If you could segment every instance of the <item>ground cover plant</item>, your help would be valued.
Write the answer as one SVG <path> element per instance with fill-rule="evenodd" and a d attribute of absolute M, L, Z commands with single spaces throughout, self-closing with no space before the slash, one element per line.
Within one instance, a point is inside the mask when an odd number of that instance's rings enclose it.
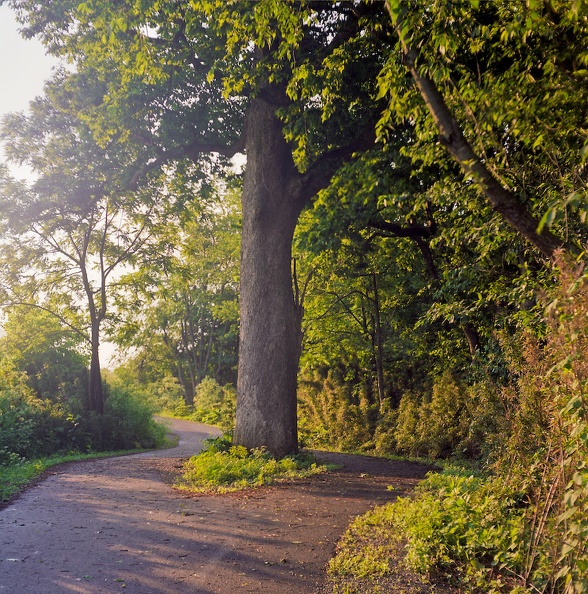
<path fill-rule="evenodd" d="M 225 436 L 220 438 L 209 439 L 206 448 L 187 462 L 181 479 L 178 483 L 178 488 L 194 492 L 214 492 L 223 493 L 270 484 L 285 480 L 291 480 L 311 476 L 327 470 L 327 466 L 317 464 L 311 456 L 304 454 L 277 459 L 266 450 L 260 449 L 249 451 L 242 446 L 233 446 L 229 437 Z"/>
<path fill-rule="evenodd" d="M 469 474 L 467 469 L 453 466 L 440 474 L 433 474 L 417 487 L 417 498 L 401 498 L 390 504 L 379 507 L 354 521 L 338 545 L 336 555 L 331 561 L 328 569 L 335 591 L 345 591 L 341 585 L 352 583 L 367 585 L 394 572 L 401 573 L 413 571 L 422 576 L 426 585 L 431 583 L 458 586 L 461 591 L 474 592 L 516 591 L 517 576 L 513 571 L 521 571 L 526 558 L 526 543 L 523 538 L 525 513 L 519 505 L 522 493 L 498 479 L 490 480 Z"/>

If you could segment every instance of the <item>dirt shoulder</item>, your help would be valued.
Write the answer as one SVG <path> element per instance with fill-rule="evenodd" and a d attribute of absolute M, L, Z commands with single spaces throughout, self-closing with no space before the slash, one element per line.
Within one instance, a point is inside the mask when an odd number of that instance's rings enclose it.
<path fill-rule="evenodd" d="M 339 469 L 299 482 L 228 495 L 191 497 L 173 490 L 168 484 L 185 459 L 197 451 L 201 440 L 215 431 L 208 427 L 184 421 L 170 421 L 171 429 L 180 437 L 177 448 L 131 456 L 82 462 L 60 467 L 0 512 L 0 590 L 4 593 L 45 594 L 123 592 L 142 594 L 195 594 L 243 592 L 304 594 L 326 592 L 325 565 L 332 556 L 337 542 L 352 518 L 377 505 L 408 493 L 430 468 L 422 465 L 369 457 L 317 452 L 320 458 L 343 466 Z"/>

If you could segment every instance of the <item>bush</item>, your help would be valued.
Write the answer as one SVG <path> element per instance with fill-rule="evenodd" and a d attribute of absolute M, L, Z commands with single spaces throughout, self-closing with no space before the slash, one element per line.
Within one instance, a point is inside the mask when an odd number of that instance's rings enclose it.
<path fill-rule="evenodd" d="M 510 367 L 517 373 L 518 381 L 506 394 L 510 431 L 506 436 L 506 445 L 496 456 L 495 470 L 498 474 L 525 473 L 529 478 L 529 517 L 534 521 L 533 550 L 550 550 L 551 571 L 548 584 L 552 590 L 573 593 L 588 592 L 588 275 L 581 269 L 560 259 L 559 264 L 559 284 L 546 303 L 545 314 L 546 334 L 539 339 L 528 334 L 520 341 L 524 346 L 520 360 L 513 357 Z"/>
<path fill-rule="evenodd" d="M 180 487 L 191 491 L 204 492 L 210 491 L 225 492 L 269 484 L 278 480 L 299 478 L 321 472 L 326 468 L 317 466 L 311 458 L 302 456 L 288 457 L 278 460 L 262 449 L 257 449 L 250 452 L 243 446 L 231 446 L 229 438 L 210 439 L 206 448 L 187 462 Z"/>
<path fill-rule="evenodd" d="M 186 405 L 184 390 L 178 380 L 170 375 L 166 375 L 160 379 L 145 386 L 141 386 L 138 382 L 131 382 L 137 391 L 141 388 L 145 394 L 145 399 L 152 407 L 155 411 L 170 414 L 176 417 L 183 417 L 187 416 L 191 413 L 191 409 Z M 127 384 L 131 381 L 127 378 Z"/>
<path fill-rule="evenodd" d="M 106 389 L 105 410 L 103 415 L 89 413 L 84 416 L 83 423 L 84 428 L 89 437 L 89 447 L 95 451 L 120 450 L 156 448 L 163 444 L 165 436 L 165 429 L 153 420 L 153 408 L 143 399 L 141 394 L 137 394 L 131 386 L 126 386 L 121 383 L 115 382 Z"/>
<path fill-rule="evenodd" d="M 388 558 L 394 555 L 395 546 L 403 540 L 407 554 L 406 562 L 410 568 L 431 576 L 441 577 L 468 592 L 505 592 L 524 591 L 524 581 L 521 577 L 525 571 L 528 548 L 524 536 L 527 529 L 525 511 L 521 504 L 524 500 L 524 492 L 499 478 L 488 479 L 470 474 L 467 470 L 454 467 L 440 474 L 431 475 L 417 487 L 417 499 L 400 498 L 391 504 L 377 508 L 354 522 L 343 539 L 336 556 L 330 563 L 330 573 L 346 573 L 359 578 L 366 568 L 365 558 L 375 559 L 374 552 L 381 551 L 382 544 L 388 540 Z M 386 555 L 379 554 L 380 563 L 369 565 L 370 576 L 385 575 L 390 569 L 387 563 L 382 563 Z M 361 544 L 359 549 L 346 546 L 347 542 Z"/>
<path fill-rule="evenodd" d="M 360 385 L 354 385 L 344 381 L 331 369 L 326 377 L 316 370 L 312 376 L 304 375 L 298 392 L 299 408 L 299 430 L 301 439 L 304 444 L 312 447 L 334 449 L 341 451 L 356 451 L 372 443 L 377 407 L 371 403 L 366 390 Z"/>
<path fill-rule="evenodd" d="M 394 435 L 398 452 L 416 456 L 427 456 L 433 458 L 447 458 L 460 449 L 465 443 L 472 415 L 469 409 L 470 401 L 466 386 L 454 377 L 449 371 L 435 379 L 430 400 L 423 402 L 421 397 L 411 393 L 405 394 L 400 403 Z"/>
<path fill-rule="evenodd" d="M 85 444 L 85 435 L 79 425 L 79 419 L 65 410 L 61 405 L 35 397 L 27 382 L 26 375 L 16 370 L 9 361 L 3 359 L 0 363 L 0 464 L 11 464 L 17 458 L 32 458 L 61 450 L 75 449 Z"/>
<path fill-rule="evenodd" d="M 397 524 L 408 539 L 408 562 L 417 570 L 427 573 L 438 572 L 466 587 L 468 591 L 511 591 L 516 585 L 525 586 L 525 581 L 517 577 L 527 574 L 527 540 L 524 533 L 528 529 L 524 507 L 525 491 L 500 478 L 482 478 L 467 474 L 448 472 L 432 477 L 416 489 L 420 495 L 415 501 L 404 499 L 396 503 Z"/>
<path fill-rule="evenodd" d="M 89 450 L 100 451 L 156 447 L 164 442 L 165 429 L 153 421 L 151 408 L 131 389 L 118 384 L 106 390 L 107 395 L 104 416 L 93 413 L 74 414 L 64 408 L 61 404 L 36 398 L 28 384 L 26 375 L 18 371 L 5 359 L 0 364 L 0 464 L 10 465 L 21 459 L 30 459 L 59 452 L 76 451 L 84 452 Z"/>
<path fill-rule="evenodd" d="M 230 432 L 233 430 L 235 422 L 236 402 L 236 393 L 233 387 L 229 385 L 221 386 L 212 378 L 206 376 L 197 387 L 194 402 L 194 411 L 190 414 L 189 418 L 195 421 L 213 425 L 220 427 L 223 431 Z"/>

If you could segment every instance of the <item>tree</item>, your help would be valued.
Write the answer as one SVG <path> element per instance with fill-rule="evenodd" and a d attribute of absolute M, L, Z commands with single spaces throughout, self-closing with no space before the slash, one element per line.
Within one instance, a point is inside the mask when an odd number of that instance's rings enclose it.
<path fill-rule="evenodd" d="M 439 315 L 427 320 L 427 313 L 435 308 L 440 284 L 445 272 L 441 262 L 451 257 L 462 266 L 458 253 L 474 241 L 464 233 L 456 240 L 456 232 L 464 217 L 449 207 L 445 215 L 441 201 L 433 205 L 435 183 L 440 175 L 434 168 L 412 177 L 409 159 L 398 153 L 411 137 L 407 130 L 382 150 L 373 150 L 340 170 L 327 190 L 322 191 L 311 209 L 305 213 L 297 232 L 296 254 L 305 300 L 305 350 L 302 362 L 307 369 L 343 369 L 344 376 L 374 392 L 373 399 L 388 409 L 397 405 L 405 390 L 423 388 L 431 375 L 450 362 L 463 367 L 468 358 L 463 356 L 465 342 L 456 335 L 453 328 L 465 325 L 474 308 L 470 302 L 457 316 L 458 305 L 451 302 L 455 321 L 450 324 Z M 440 248 L 447 242 L 448 248 L 441 258 Z"/>
<path fill-rule="evenodd" d="M 588 62 L 585 50 L 588 34 L 585 4 L 573 0 L 551 3 L 530 2 L 524 6 L 510 2 L 441 4 L 387 0 L 386 5 L 396 32 L 398 53 L 392 53 L 380 77 L 382 96 L 390 96 L 390 106 L 379 123 L 382 134 L 393 119 L 411 118 L 426 156 L 413 152 L 417 160 L 428 160 L 438 157 L 431 142 L 435 131 L 440 143 L 460 166 L 467 180 L 476 185 L 495 211 L 546 256 L 552 259 L 559 248 L 569 249 L 564 238 L 556 236 L 544 226 L 571 204 L 583 204 L 586 184 L 582 171 L 588 145 L 584 128 L 586 99 L 585 67 Z M 409 70 L 414 86 L 410 85 L 403 71 Z M 423 103 L 416 101 L 417 92 Z"/>
<path fill-rule="evenodd" d="M 238 336 L 238 275 L 240 228 L 240 210 L 238 204 L 238 196 L 233 189 L 219 189 L 218 194 L 224 194 L 224 202 L 217 196 L 187 204 L 180 221 L 169 221 L 160 230 L 168 241 L 173 241 L 174 251 L 167 256 L 162 266 L 154 267 L 150 259 L 136 263 L 135 271 L 122 277 L 118 283 L 119 289 L 125 287 L 121 299 L 121 312 L 112 338 L 121 346 L 132 347 L 144 368 L 149 367 L 160 376 L 170 372 L 183 387 L 185 404 L 192 406 L 197 385 L 207 376 L 226 383 L 235 382 L 236 376 Z M 136 304 L 129 308 L 129 302 Z"/>
<path fill-rule="evenodd" d="M 88 73 L 106 87 L 101 101 L 83 113 L 103 143 L 117 139 L 136 143 L 137 165 L 129 178 L 131 184 L 139 183 L 144 172 L 185 159 L 211 163 L 210 154 L 215 153 L 214 165 L 242 150 L 248 155 L 242 196 L 243 226 L 241 257 L 241 309 L 236 443 L 249 447 L 265 446 L 276 455 L 297 451 L 296 410 L 296 382 L 300 344 L 301 311 L 292 294 L 291 240 L 300 212 L 353 153 L 373 143 L 374 103 L 370 97 L 376 67 L 374 37 L 364 34 L 368 15 L 381 20 L 383 8 L 376 4 L 262 1 L 252 4 L 215 1 L 165 3 L 128 0 L 120 3 L 66 2 L 46 7 L 29 0 L 7 2 L 29 23 L 28 34 L 39 34 L 54 52 L 70 55 L 80 72 Z M 321 101 L 321 85 L 327 77 L 337 81 L 341 92 L 338 100 Z"/>
<path fill-rule="evenodd" d="M 33 307 L 15 307 L 10 309 L 2 326 L 3 334 L 0 340 L 0 358 L 10 360 L 22 372 L 26 373 L 29 385 L 40 400 L 50 400 L 65 406 L 70 411 L 81 411 L 88 394 L 88 359 L 79 352 L 82 346 L 80 336 L 67 327 L 59 323 L 55 316 L 41 309 Z"/>
<path fill-rule="evenodd" d="M 15 182 L 5 171 L 1 179 L 0 214 L 3 224 L 1 281 L 3 306 L 29 306 L 51 313 L 87 343 L 90 355 L 90 372 L 88 390 L 88 409 L 100 413 L 105 410 L 99 359 L 100 329 L 107 316 L 109 282 L 117 267 L 132 260 L 137 251 L 144 248 L 153 226 L 160 217 L 161 200 L 156 192 L 120 192 L 118 172 L 126 155 L 114 151 L 112 147 L 102 148 L 95 143 L 87 127 L 66 109 L 61 108 L 60 102 L 67 103 L 68 97 L 60 79 L 57 86 L 48 87 L 48 97 L 32 102 L 30 115 L 15 114 L 5 119 L 3 129 L 9 160 L 28 164 L 38 177 L 33 183 Z"/>

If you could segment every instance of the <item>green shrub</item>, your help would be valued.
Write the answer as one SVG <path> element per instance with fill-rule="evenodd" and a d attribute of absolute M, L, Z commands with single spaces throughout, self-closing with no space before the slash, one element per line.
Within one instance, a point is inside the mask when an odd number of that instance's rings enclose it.
<path fill-rule="evenodd" d="M 352 524 L 338 547 L 338 551 L 329 567 L 330 573 L 346 574 L 354 577 L 386 575 L 391 569 L 389 562 L 396 554 L 397 547 L 400 542 L 406 552 L 405 564 L 419 573 L 441 577 L 468 592 L 512 592 L 526 585 L 520 577 L 524 574 L 527 560 L 528 544 L 525 535 L 527 530 L 523 491 L 498 478 L 483 478 L 454 467 L 440 474 L 431 475 L 417 487 L 417 497 L 413 499 L 400 498 L 392 503 L 378 508 L 359 518 Z"/>
<path fill-rule="evenodd" d="M 184 390 L 178 380 L 170 375 L 165 376 L 140 388 L 139 382 L 132 382 L 136 391 L 142 390 L 145 395 L 145 399 L 155 411 L 170 414 L 176 417 L 184 417 L 190 415 L 191 409 L 186 405 Z M 125 382 L 129 383 L 128 378 Z"/>
<path fill-rule="evenodd" d="M 208 446 L 200 453 L 192 458 L 186 463 L 183 476 L 179 487 L 190 491 L 205 492 L 213 491 L 222 492 L 232 491 L 269 484 L 278 480 L 299 478 L 321 472 L 326 468 L 318 465 L 309 457 L 300 456 L 288 457 L 278 460 L 273 457 L 265 450 L 254 450 L 250 452 L 242 446 L 232 446 L 226 437 L 218 439 L 208 440 Z"/>
<path fill-rule="evenodd" d="M 496 471 L 503 474 L 507 472 L 526 472 L 531 476 L 530 509 L 538 520 L 534 533 L 534 549 L 550 550 L 551 570 L 549 587 L 567 593 L 588 593 L 588 276 L 581 268 L 559 259 L 559 284 L 547 303 L 545 313 L 546 335 L 539 340 L 530 336 L 525 337 L 522 361 L 517 369 L 518 382 L 510 394 L 509 416 L 512 429 L 502 456 L 497 456 Z"/>
<path fill-rule="evenodd" d="M 379 506 L 354 520 L 350 525 L 337 545 L 337 554 L 329 561 L 328 570 L 329 575 L 348 576 L 355 578 L 372 578 L 386 575 L 391 571 L 390 562 L 394 555 L 397 544 L 401 539 L 400 532 L 391 530 L 394 510 L 389 506 Z"/>
<path fill-rule="evenodd" d="M 9 361 L 3 359 L 0 363 L 0 464 L 11 464 L 16 457 L 28 459 L 62 450 L 75 449 L 84 445 L 86 436 L 80 427 L 78 418 L 68 412 L 59 404 L 37 398 L 28 384 L 26 375 L 16 370 Z"/>
<path fill-rule="evenodd" d="M 63 404 L 37 398 L 29 385 L 26 374 L 18 371 L 7 359 L 0 360 L 0 464 L 11 465 L 21 458 L 28 460 L 61 452 L 76 451 L 83 452 L 90 451 L 125 450 L 156 447 L 164 442 L 165 429 L 152 420 L 153 408 L 146 403 L 142 393 L 137 393 L 133 386 L 126 386 L 121 382 L 105 387 L 106 398 L 104 415 L 86 412 L 74 413 L 66 409 Z"/>
<path fill-rule="evenodd" d="M 312 376 L 303 375 L 298 392 L 299 410 L 299 431 L 302 443 L 311 447 L 331 449 L 342 451 L 357 451 L 372 443 L 377 408 L 370 400 L 366 391 L 362 386 L 343 381 L 334 370 L 330 370 L 326 378 L 316 370 Z"/>
<path fill-rule="evenodd" d="M 236 393 L 233 387 L 229 385 L 221 386 L 212 378 L 206 376 L 197 387 L 194 402 L 194 411 L 190 414 L 189 418 L 195 421 L 218 426 L 223 430 L 229 432 L 233 430 L 235 421 L 236 403 Z"/>
<path fill-rule="evenodd" d="M 165 429 L 153 420 L 153 408 L 142 398 L 142 394 L 134 392 L 133 386 L 127 386 L 116 382 L 108 387 L 104 414 L 87 413 L 84 417 L 82 422 L 89 439 L 89 448 L 95 451 L 118 450 L 128 450 L 138 448 L 155 448 L 163 444 L 165 436 Z"/>
<path fill-rule="evenodd" d="M 427 456 L 433 458 L 446 458 L 455 453 L 465 441 L 471 417 L 469 396 L 466 386 L 447 372 L 434 381 L 431 397 L 429 401 L 423 401 L 422 397 L 409 393 L 403 396 L 398 411 L 395 438 L 397 451 L 415 456 Z"/>
<path fill-rule="evenodd" d="M 521 505 L 526 494 L 500 478 L 481 478 L 470 475 L 445 473 L 430 478 L 417 488 L 419 495 L 416 500 L 403 499 L 395 503 L 396 523 L 408 540 L 407 559 L 411 566 L 424 573 L 439 572 L 467 587 L 468 591 L 501 591 L 505 587 L 507 592 L 518 583 L 517 576 L 525 574 L 527 545 L 525 536 L 526 524 L 525 510 Z"/>
<path fill-rule="evenodd" d="M 396 445 L 395 430 L 398 425 L 398 410 L 393 408 L 389 400 L 385 400 L 380 408 L 379 415 L 373 439 L 373 450 L 375 454 L 386 456 L 398 451 Z"/>

